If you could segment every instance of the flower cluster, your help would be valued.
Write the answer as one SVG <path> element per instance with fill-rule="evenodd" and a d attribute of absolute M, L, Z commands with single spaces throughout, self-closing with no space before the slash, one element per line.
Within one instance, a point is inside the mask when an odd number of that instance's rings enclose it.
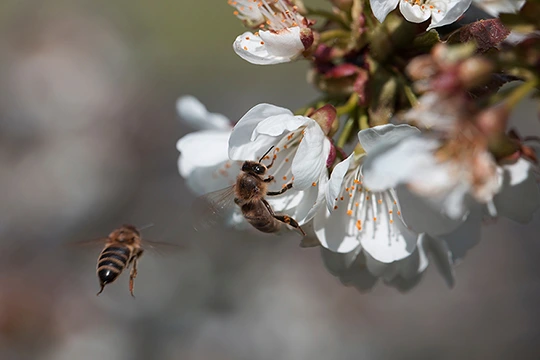
<path fill-rule="evenodd" d="M 235 185 L 245 160 L 259 161 L 268 168 L 266 200 L 273 214 L 285 214 L 284 223 L 290 224 L 291 217 L 308 232 L 299 245 L 305 247 L 319 246 L 326 268 L 344 283 L 362 290 L 371 289 L 380 279 L 386 284 L 405 291 L 416 285 L 430 262 L 434 263 L 448 285 L 454 285 L 453 265 L 479 241 L 483 219 L 504 216 L 520 223 L 527 223 L 540 205 L 540 193 L 536 177 L 538 165 L 535 149 L 536 138 L 519 136 L 509 125 L 508 118 L 516 104 L 540 86 L 539 22 L 530 13 L 540 16 L 540 6 L 525 1 L 483 0 L 331 0 L 331 10 L 312 9 L 299 0 L 229 0 L 235 14 L 250 30 L 234 40 L 233 49 L 243 59 L 253 64 L 268 65 L 304 59 L 312 64 L 307 78 L 322 94 L 322 98 L 294 112 L 274 105 L 257 104 L 235 123 L 220 114 L 211 113 L 195 98 L 186 95 L 177 101 L 179 117 L 198 130 L 183 137 L 178 142 L 180 173 L 194 193 L 201 195 Z M 468 9 L 475 12 L 476 6 L 501 17 L 467 24 L 456 23 Z M 237 206 L 225 222 L 242 229 L 247 222 Z M 519 80 L 518 86 L 500 89 L 503 84 Z M 433 29 L 453 24 L 451 32 Z M 526 23 L 529 34 L 516 34 Z"/>

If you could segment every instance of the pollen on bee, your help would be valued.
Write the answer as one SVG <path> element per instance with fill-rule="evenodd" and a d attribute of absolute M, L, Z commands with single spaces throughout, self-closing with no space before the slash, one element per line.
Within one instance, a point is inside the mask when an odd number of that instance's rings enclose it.
<path fill-rule="evenodd" d="M 314 183 L 313 181 L 312 186 L 316 186 L 317 185 L 315 181 Z"/>
<path fill-rule="evenodd" d="M 347 215 L 350 216 L 354 213 L 353 212 L 350 208 L 348 211 L 347 209 Z"/>

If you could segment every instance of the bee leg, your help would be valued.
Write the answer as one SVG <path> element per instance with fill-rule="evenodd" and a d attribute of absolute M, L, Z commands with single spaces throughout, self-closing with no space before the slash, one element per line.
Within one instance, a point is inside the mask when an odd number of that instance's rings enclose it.
<path fill-rule="evenodd" d="M 263 181 L 267 183 L 272 181 L 274 180 L 274 176 L 269 175 L 269 176 L 268 178 L 263 180 Z"/>
<path fill-rule="evenodd" d="M 130 271 L 129 289 L 132 296 L 133 297 L 135 297 L 133 292 L 134 288 L 134 279 L 136 278 L 137 274 L 137 262 L 139 257 L 143 255 L 143 250 L 141 249 L 135 256 L 132 261 L 133 265 Z"/>
<path fill-rule="evenodd" d="M 292 183 L 288 183 L 279 191 L 270 191 L 265 194 L 269 196 L 274 196 L 282 194 L 288 190 L 292 188 L 293 184 Z"/>
<path fill-rule="evenodd" d="M 287 215 L 281 215 L 275 214 L 269 203 L 264 199 L 262 199 L 263 202 L 269 212 L 273 217 L 279 221 L 291 226 L 292 227 L 299 230 L 302 235 L 306 237 L 306 234 L 295 219 Z"/>

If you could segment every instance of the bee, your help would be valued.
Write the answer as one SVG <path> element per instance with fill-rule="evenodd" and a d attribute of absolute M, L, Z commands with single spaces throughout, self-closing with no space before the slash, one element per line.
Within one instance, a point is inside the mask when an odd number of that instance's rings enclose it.
<path fill-rule="evenodd" d="M 236 183 L 231 187 L 214 192 L 200 198 L 210 207 L 210 211 L 215 215 L 222 212 L 220 210 L 226 207 L 225 204 L 230 197 L 234 194 L 233 200 L 236 205 L 239 206 L 244 217 L 253 227 L 262 232 L 269 233 L 274 233 L 280 230 L 282 224 L 286 224 L 296 229 L 304 236 L 306 235 L 296 220 L 289 216 L 284 214 L 276 214 L 269 203 L 265 198 L 267 196 L 274 196 L 281 195 L 293 187 L 292 183 L 285 184 L 282 189 L 278 191 L 269 191 L 268 186 L 275 178 L 271 175 L 266 176 L 268 171 L 272 166 L 275 159 L 267 166 L 261 162 L 265 157 L 273 148 L 273 146 L 257 161 L 245 161 L 241 167 L 241 171 L 236 180 Z M 216 202 L 211 198 L 217 198 Z M 195 226 L 197 230 L 197 222 Z"/>
<path fill-rule="evenodd" d="M 105 246 L 98 257 L 97 268 L 97 275 L 101 286 L 100 290 L 96 295 L 102 294 L 105 286 L 115 281 L 124 269 L 131 267 L 130 271 L 129 290 L 132 296 L 134 296 L 133 290 L 134 286 L 134 280 L 137 275 L 137 263 L 144 252 L 142 245 L 141 236 L 139 230 L 133 225 L 126 224 L 121 227 L 111 232 L 107 237 Z"/>

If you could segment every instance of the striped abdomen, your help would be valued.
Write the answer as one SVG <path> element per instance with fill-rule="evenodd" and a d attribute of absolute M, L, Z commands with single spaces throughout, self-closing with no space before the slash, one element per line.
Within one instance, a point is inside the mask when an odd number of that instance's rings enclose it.
<path fill-rule="evenodd" d="M 257 202 L 252 202 L 242 205 L 241 209 L 244 216 L 247 221 L 254 227 L 258 230 L 262 232 L 269 233 L 277 232 L 281 227 L 281 223 L 274 218 L 270 213 L 262 201 L 255 201 Z"/>
<path fill-rule="evenodd" d="M 102 251 L 98 259 L 97 274 L 101 285 L 103 286 L 114 281 L 119 276 L 126 266 L 130 258 L 131 252 L 130 248 L 126 247 L 122 247 L 115 244 L 107 247 Z"/>

